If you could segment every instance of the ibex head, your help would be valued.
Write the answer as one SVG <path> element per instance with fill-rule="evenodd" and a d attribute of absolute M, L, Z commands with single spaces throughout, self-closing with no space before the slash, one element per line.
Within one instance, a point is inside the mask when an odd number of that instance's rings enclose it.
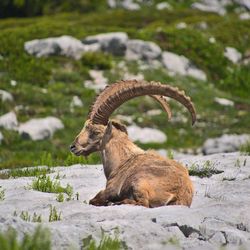
<path fill-rule="evenodd" d="M 192 124 L 194 124 L 196 117 L 196 113 L 190 98 L 185 95 L 184 91 L 181 91 L 174 87 L 156 82 L 150 82 L 132 80 L 128 81 L 122 81 L 111 85 L 105 88 L 96 99 L 89 113 L 88 118 L 83 128 L 70 147 L 71 152 L 72 152 L 78 156 L 82 155 L 86 156 L 93 152 L 100 151 L 110 137 L 112 132 L 112 126 L 116 127 L 119 130 L 126 133 L 126 129 L 124 125 L 113 121 L 109 121 L 109 117 L 114 111 L 118 107 L 125 102 L 131 99 L 139 96 L 148 95 L 150 96 L 159 102 L 170 118 L 171 118 L 171 111 L 167 102 L 164 96 L 170 97 L 176 100 L 185 106 L 190 112 L 192 119 Z"/>

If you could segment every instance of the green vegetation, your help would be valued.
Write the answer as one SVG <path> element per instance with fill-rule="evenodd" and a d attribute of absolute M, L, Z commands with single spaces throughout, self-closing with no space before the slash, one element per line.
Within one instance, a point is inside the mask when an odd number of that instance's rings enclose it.
<path fill-rule="evenodd" d="M 46 165 L 50 166 L 100 163 L 99 154 L 93 154 L 87 159 L 70 155 L 68 148 L 76 134 L 80 131 L 87 116 L 89 108 L 96 95 L 94 91 L 84 87 L 83 81 L 90 79 L 89 69 L 101 69 L 110 82 L 122 79 L 124 75 L 118 65 L 122 58 L 101 53 L 87 53 L 79 60 L 58 56 L 53 56 L 46 58 L 37 58 L 27 54 L 24 50 L 24 43 L 29 40 L 64 35 L 69 35 L 82 39 L 89 35 L 108 32 L 121 31 L 127 32 L 130 38 L 150 40 L 159 44 L 162 49 L 174 52 L 189 58 L 193 64 L 205 71 L 208 77 L 208 82 L 203 82 L 187 77 L 171 76 L 163 69 L 143 69 L 135 62 L 124 63 L 132 74 L 142 73 L 146 80 L 155 80 L 171 84 L 185 90 L 187 94 L 191 96 L 198 112 L 198 121 L 193 128 L 189 122 L 174 119 L 176 117 L 188 118 L 188 114 L 174 102 L 170 102 L 173 114 L 173 121 L 168 122 L 164 114 L 150 117 L 143 114 L 150 109 L 159 108 L 158 104 L 146 98 L 137 98 L 121 106 L 116 113 L 134 116 L 134 121 L 140 126 L 148 126 L 158 128 L 168 135 L 168 142 L 161 144 L 139 145 L 145 148 L 196 149 L 202 145 L 205 139 L 221 135 L 225 133 L 249 133 L 250 85 L 249 65 L 235 65 L 223 56 L 225 47 L 230 46 L 234 47 L 244 54 L 249 49 L 250 39 L 249 20 L 240 20 L 232 10 L 224 17 L 187 8 L 192 1 L 169 1 L 174 8 L 174 11 L 163 10 L 159 11 L 152 7 L 146 6 L 139 11 L 108 10 L 105 1 L 56 1 L 56 6 L 50 1 L 7 0 L 9 8 L 4 12 L 6 16 L 15 16 L 17 12 L 22 16 L 30 16 L 54 13 L 58 14 L 37 17 L 0 19 L 0 77 L 1 89 L 8 91 L 14 96 L 14 101 L 0 103 L 0 116 L 20 106 L 16 111 L 18 122 L 24 122 L 32 118 L 55 116 L 61 119 L 65 126 L 63 130 L 57 131 L 51 139 L 39 141 L 23 140 L 16 131 L 1 130 L 4 138 L 0 147 L 0 169 L 25 167 Z M 235 102 L 235 107 L 226 107 L 215 103 L 214 97 L 227 98 Z M 76 107 L 72 111 L 70 104 L 74 95 L 79 96 L 83 102 L 83 108 Z M 177 29 L 176 25 L 181 22 L 188 24 L 186 29 Z M 201 22 L 207 22 L 207 30 L 199 27 Z M 18 83 L 15 87 L 10 84 L 13 79 Z M 215 37 L 215 43 L 208 42 L 211 37 Z M 60 13 L 71 11 L 75 9 L 76 13 Z M 0 8 L 4 5 L 1 1 Z"/>
<path fill-rule="evenodd" d="M 26 249 L 33 250 L 50 250 L 51 248 L 50 232 L 48 230 L 42 229 L 39 225 L 34 232 L 34 233 L 30 234 L 26 233 L 23 238 L 19 240 L 17 233 L 15 229 L 11 228 L 4 232 L 0 232 L 0 242 L 1 250 L 28 250 Z"/>
<path fill-rule="evenodd" d="M 31 219 L 31 215 L 27 212 L 29 211 L 22 211 L 20 215 L 20 218 L 24 220 L 24 221 L 33 222 L 37 222 L 41 223 L 42 221 L 42 217 L 41 215 L 37 215 L 34 211 L 32 218 Z M 16 212 L 15 215 L 16 216 L 17 216 Z"/>
<path fill-rule="evenodd" d="M 57 201 L 59 202 L 63 202 L 64 201 L 64 197 L 63 193 L 59 193 L 56 198 Z"/>
<path fill-rule="evenodd" d="M 42 175 L 44 176 L 39 176 L 35 179 L 33 180 L 32 184 L 32 188 L 35 190 L 43 192 L 54 193 L 64 193 L 68 195 L 68 196 L 70 200 L 73 194 L 73 188 L 68 183 L 66 187 L 62 187 L 59 180 L 51 180 L 50 176 Z"/>
<path fill-rule="evenodd" d="M 0 201 L 3 201 L 5 198 L 5 189 L 2 188 L 2 186 L 0 186 Z"/>
<path fill-rule="evenodd" d="M 216 169 L 214 165 L 216 165 L 215 164 L 208 160 L 203 164 L 205 165 L 200 166 L 200 165 L 195 163 L 191 165 L 191 167 L 189 169 L 189 175 L 193 176 L 197 176 L 201 178 L 208 177 L 208 178 L 215 174 L 219 174 L 223 172 L 223 171 Z"/>
<path fill-rule="evenodd" d="M 87 236 L 89 237 L 84 238 L 82 242 L 83 244 L 82 249 L 85 250 L 117 250 L 128 249 L 125 243 L 121 241 L 118 237 L 118 236 L 117 232 L 114 237 L 107 235 L 102 231 L 102 236 L 100 241 L 99 244 L 93 239 L 92 235 Z"/>
<path fill-rule="evenodd" d="M 241 152 L 246 154 L 249 155 L 250 155 L 250 141 L 241 146 L 240 150 Z"/>
<path fill-rule="evenodd" d="M 61 219 L 61 217 L 62 213 L 57 211 L 56 207 L 55 207 L 51 205 L 50 206 L 50 211 L 49 218 L 49 222 L 58 221 L 62 220 Z"/>

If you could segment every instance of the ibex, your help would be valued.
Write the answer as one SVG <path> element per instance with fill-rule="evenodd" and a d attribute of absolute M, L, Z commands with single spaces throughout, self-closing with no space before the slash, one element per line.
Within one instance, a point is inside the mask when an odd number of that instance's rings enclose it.
<path fill-rule="evenodd" d="M 155 82 L 150 82 L 131 80 L 129 81 L 120 81 L 105 88 L 96 99 L 91 108 L 83 129 L 75 139 L 70 148 L 71 152 L 78 156 L 82 155 L 87 156 L 93 152 L 100 151 L 104 169 L 104 171 L 107 181 L 106 188 L 98 193 L 89 203 L 96 206 L 102 206 L 126 204 L 140 205 L 151 208 L 166 205 L 183 205 L 190 206 L 192 201 L 193 193 L 193 186 L 186 168 L 179 163 L 173 160 L 164 158 L 152 151 L 144 151 L 133 143 L 128 137 L 126 127 L 120 123 L 109 119 L 114 110 L 127 101 L 138 96 L 149 95 L 159 102 L 171 118 L 171 111 L 165 97 L 170 97 L 178 101 L 188 109 L 192 118 L 192 124 L 196 119 L 196 113 L 190 98 L 177 88 L 167 85 Z"/>

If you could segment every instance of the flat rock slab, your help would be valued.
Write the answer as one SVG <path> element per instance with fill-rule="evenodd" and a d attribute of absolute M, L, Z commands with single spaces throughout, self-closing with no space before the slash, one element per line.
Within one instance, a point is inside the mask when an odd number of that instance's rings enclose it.
<path fill-rule="evenodd" d="M 0 201 L 0 231 L 4 231 L 10 226 L 15 227 L 21 236 L 25 232 L 31 232 L 40 223 L 24 222 L 19 216 L 22 211 L 28 211 L 31 216 L 35 212 L 42 215 L 43 227 L 47 227 L 52 233 L 53 249 L 81 249 L 82 239 L 90 235 L 99 241 L 102 230 L 111 235 L 118 229 L 120 239 L 124 241 L 130 249 L 218 249 L 223 245 L 227 249 L 248 249 L 250 242 L 250 156 L 245 156 L 238 153 L 230 153 L 228 154 L 217 154 L 210 156 L 195 156 L 180 160 L 189 167 L 193 165 L 205 166 L 208 160 L 213 168 L 223 171 L 208 178 L 191 177 L 194 183 L 196 192 L 191 208 L 180 206 L 169 206 L 150 209 L 138 206 L 127 205 L 104 207 L 96 207 L 86 204 L 97 192 L 105 186 L 105 180 L 102 165 L 74 165 L 70 167 L 57 167 L 51 177 L 55 177 L 58 173 L 62 178 L 61 183 L 64 187 L 68 183 L 74 187 L 74 193 L 79 192 L 79 201 L 75 199 L 60 203 L 56 201 L 56 194 L 38 192 L 28 188 L 34 178 L 26 177 L 15 179 L 0 180 L 0 184 L 5 190 L 5 200 Z M 62 221 L 48 222 L 50 204 L 56 207 L 58 211 L 62 213 Z M 17 216 L 12 215 L 16 210 Z"/>

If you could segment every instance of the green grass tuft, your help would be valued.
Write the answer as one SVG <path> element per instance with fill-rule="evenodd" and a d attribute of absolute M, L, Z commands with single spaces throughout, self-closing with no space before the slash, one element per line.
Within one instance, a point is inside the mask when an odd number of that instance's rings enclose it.
<path fill-rule="evenodd" d="M 51 204 L 50 207 L 50 211 L 49 218 L 49 222 L 58 221 L 62 220 L 61 219 L 61 217 L 62 213 L 57 211 L 56 207 L 53 207 Z"/>

